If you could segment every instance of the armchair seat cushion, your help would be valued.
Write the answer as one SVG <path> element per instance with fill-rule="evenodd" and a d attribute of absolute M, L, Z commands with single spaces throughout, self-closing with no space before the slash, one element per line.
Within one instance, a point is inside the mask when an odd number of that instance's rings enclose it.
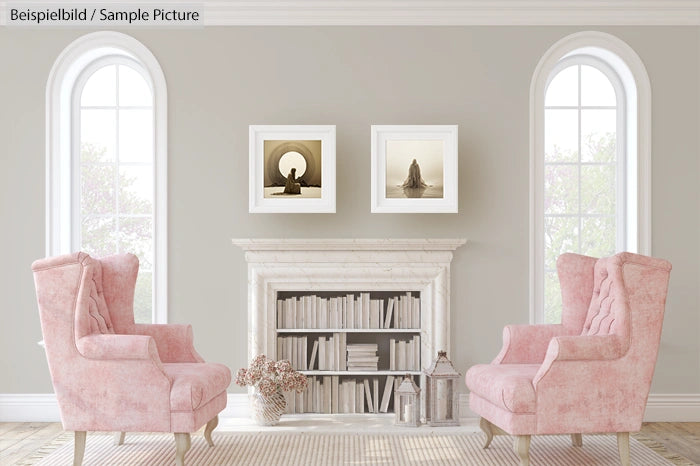
<path fill-rule="evenodd" d="M 226 390 L 231 381 L 231 374 L 229 369 L 224 365 L 216 363 L 164 363 L 163 368 L 172 383 L 170 402 L 172 411 L 193 411 L 204 405 L 218 395 Z"/>
<path fill-rule="evenodd" d="M 540 366 L 539 364 L 482 364 L 471 367 L 465 376 L 467 385 L 470 391 L 489 401 L 493 404 L 509 412 L 521 414 L 532 413 L 536 412 L 536 396 L 534 387 L 532 382 Z"/>

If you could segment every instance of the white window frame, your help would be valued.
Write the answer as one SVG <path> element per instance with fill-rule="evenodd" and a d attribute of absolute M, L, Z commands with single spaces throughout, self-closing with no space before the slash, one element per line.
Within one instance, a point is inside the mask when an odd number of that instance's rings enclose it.
<path fill-rule="evenodd" d="M 542 323 L 544 319 L 544 132 L 545 94 L 550 81 L 572 57 L 587 57 L 597 63 L 596 67 L 610 77 L 610 73 L 620 79 L 611 81 L 614 86 L 621 86 L 621 95 L 616 87 L 618 106 L 621 98 L 624 104 L 618 111 L 618 122 L 621 117 L 624 123 L 622 133 L 618 134 L 618 158 L 622 157 L 625 171 L 623 187 L 626 201 L 623 221 L 617 225 L 624 225 L 624 250 L 651 255 L 651 88 L 646 70 L 640 58 L 629 45 L 612 35 L 596 31 L 584 31 L 567 36 L 556 43 L 543 55 L 534 72 L 530 90 L 530 323 Z M 623 243 L 621 239 L 615 242 L 619 248 Z M 601 62 L 607 69 L 607 74 L 600 66 Z"/>
<path fill-rule="evenodd" d="M 107 56 L 138 63 L 153 92 L 154 132 L 154 202 L 153 223 L 154 227 L 153 298 L 153 323 L 167 323 L 167 114 L 167 86 L 161 67 L 153 54 L 140 42 L 126 34 L 109 31 L 99 31 L 82 36 L 67 46 L 55 61 L 48 78 L 46 92 L 46 248 L 47 257 L 74 252 L 77 235 L 73 223 L 75 216 L 75 197 L 73 191 L 77 185 L 75 162 L 79 116 L 75 115 L 76 92 L 83 88 L 78 82 L 96 61 L 103 61 Z"/>

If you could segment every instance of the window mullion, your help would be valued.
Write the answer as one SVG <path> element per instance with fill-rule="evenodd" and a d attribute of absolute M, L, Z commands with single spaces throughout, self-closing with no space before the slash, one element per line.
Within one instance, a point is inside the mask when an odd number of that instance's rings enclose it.
<path fill-rule="evenodd" d="M 582 67 L 579 63 L 578 67 L 578 86 L 577 90 L 578 94 L 577 98 L 578 106 L 577 110 L 578 114 L 578 129 L 577 133 L 578 137 L 578 162 L 577 166 L 578 172 L 578 225 L 579 229 L 578 234 L 578 253 L 582 252 L 582 211 L 582 143 L 581 145 L 582 137 L 582 100 L 581 102 L 582 94 L 582 81 L 581 83 L 582 75 L 581 71 Z"/>
<path fill-rule="evenodd" d="M 116 243 L 116 252 L 121 253 L 121 237 L 120 232 L 121 228 L 120 221 L 119 169 L 120 149 L 120 129 L 120 116 L 119 75 L 119 65 L 115 65 L 115 71 L 116 75 L 115 82 L 115 94 L 116 98 L 115 105 L 115 139 L 114 178 L 115 200 L 115 219 Z"/>

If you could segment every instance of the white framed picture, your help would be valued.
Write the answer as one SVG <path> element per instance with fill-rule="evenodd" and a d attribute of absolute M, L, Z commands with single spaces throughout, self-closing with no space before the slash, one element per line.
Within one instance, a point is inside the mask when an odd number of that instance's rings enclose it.
<path fill-rule="evenodd" d="M 371 125 L 371 211 L 375 213 L 458 213 L 458 125 Z"/>
<path fill-rule="evenodd" d="M 335 150 L 336 144 L 335 125 L 250 125 L 249 130 L 249 213 L 334 213 L 336 209 L 335 162 Z"/>

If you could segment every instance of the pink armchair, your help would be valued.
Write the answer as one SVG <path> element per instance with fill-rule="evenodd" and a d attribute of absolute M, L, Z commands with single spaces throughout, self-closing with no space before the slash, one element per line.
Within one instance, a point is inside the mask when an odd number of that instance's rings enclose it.
<path fill-rule="evenodd" d="M 193 347 L 192 326 L 171 324 L 165 325 L 134 324 L 133 299 L 139 260 L 132 254 L 123 254 L 94 259 L 82 252 L 35 261 L 32 265 L 47 359 L 64 429 L 75 431 L 74 466 L 82 463 L 87 431 L 119 431 L 118 444 L 123 443 L 126 431 L 173 432 L 176 440 L 176 464 L 184 466 L 184 455 L 190 447 L 190 433 L 206 424 L 204 436 L 212 447 L 211 433 L 218 423 L 218 414 L 226 407 L 227 395 L 226 390 L 231 380 L 230 370 L 224 365 L 205 362 Z"/>
<path fill-rule="evenodd" d="M 491 364 L 472 366 L 464 376 L 470 392 L 470 408 L 482 417 L 480 424 L 487 437 L 484 448 L 488 447 L 494 435 L 504 433 L 516 436 L 514 447 L 523 466 L 528 466 L 530 436 L 537 434 L 571 434 L 574 446 L 582 446 L 581 433 L 617 433 L 618 448 L 622 465 L 629 465 L 629 433 L 640 430 L 657 356 L 671 264 L 667 261 L 630 253 L 621 253 L 611 257 L 599 259 L 573 254 L 564 254 L 558 259 L 557 266 L 562 292 L 562 323 L 555 325 L 511 325 L 504 328 L 502 350 Z"/>

